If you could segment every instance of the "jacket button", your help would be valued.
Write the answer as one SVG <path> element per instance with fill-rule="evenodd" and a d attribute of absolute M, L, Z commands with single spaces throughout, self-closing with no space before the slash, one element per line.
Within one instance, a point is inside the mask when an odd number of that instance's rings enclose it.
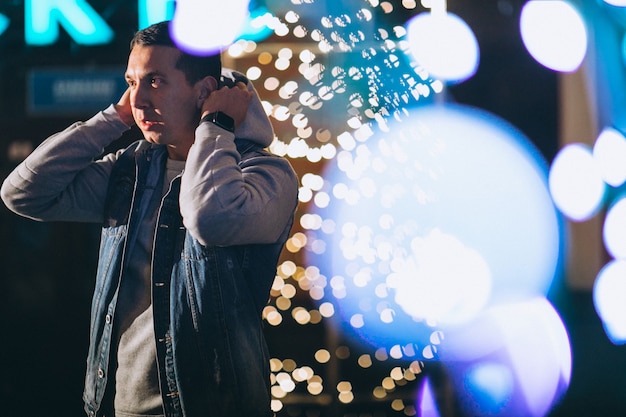
<path fill-rule="evenodd" d="M 104 371 L 100 368 L 99 370 L 98 368 L 97 374 L 99 378 L 104 378 Z"/>
<path fill-rule="evenodd" d="M 110 314 L 108 314 L 105 316 L 105 320 L 107 324 L 110 324 L 112 320 L 112 318 Z"/>

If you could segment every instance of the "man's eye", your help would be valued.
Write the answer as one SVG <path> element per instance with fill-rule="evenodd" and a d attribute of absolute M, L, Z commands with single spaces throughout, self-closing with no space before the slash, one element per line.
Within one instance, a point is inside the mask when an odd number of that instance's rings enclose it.
<path fill-rule="evenodd" d="M 151 85 L 157 87 L 155 86 L 159 86 L 161 83 L 161 79 L 157 78 L 152 78 L 150 81 Z"/>

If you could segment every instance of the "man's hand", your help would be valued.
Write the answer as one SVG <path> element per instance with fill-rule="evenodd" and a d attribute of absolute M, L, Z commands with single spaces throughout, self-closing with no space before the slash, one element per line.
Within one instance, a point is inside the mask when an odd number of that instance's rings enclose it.
<path fill-rule="evenodd" d="M 201 116 L 202 117 L 214 112 L 220 111 L 233 118 L 235 127 L 239 126 L 245 119 L 247 112 L 249 103 L 253 96 L 253 94 L 244 83 L 238 82 L 231 88 L 225 87 L 212 91 L 204 101 L 202 105 Z"/>
<path fill-rule="evenodd" d="M 130 127 L 134 125 L 135 123 L 130 102 L 130 88 L 128 88 L 115 106 L 118 114 L 123 122 Z"/>

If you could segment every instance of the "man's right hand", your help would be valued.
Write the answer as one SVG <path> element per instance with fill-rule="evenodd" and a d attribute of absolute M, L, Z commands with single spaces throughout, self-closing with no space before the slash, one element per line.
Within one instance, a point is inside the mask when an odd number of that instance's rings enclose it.
<path fill-rule="evenodd" d="M 123 122 L 130 127 L 134 125 L 135 123 L 132 111 L 130 100 L 130 87 L 124 93 L 118 102 L 115 106 L 117 112 Z"/>

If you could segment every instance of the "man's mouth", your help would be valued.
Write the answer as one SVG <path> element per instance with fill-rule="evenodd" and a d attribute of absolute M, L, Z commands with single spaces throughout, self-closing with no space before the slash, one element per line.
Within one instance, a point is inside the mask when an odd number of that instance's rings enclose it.
<path fill-rule="evenodd" d="M 162 122 L 161 122 L 150 120 L 148 120 L 144 119 L 140 121 L 140 128 L 143 130 L 149 130 L 154 127 L 162 125 Z"/>

